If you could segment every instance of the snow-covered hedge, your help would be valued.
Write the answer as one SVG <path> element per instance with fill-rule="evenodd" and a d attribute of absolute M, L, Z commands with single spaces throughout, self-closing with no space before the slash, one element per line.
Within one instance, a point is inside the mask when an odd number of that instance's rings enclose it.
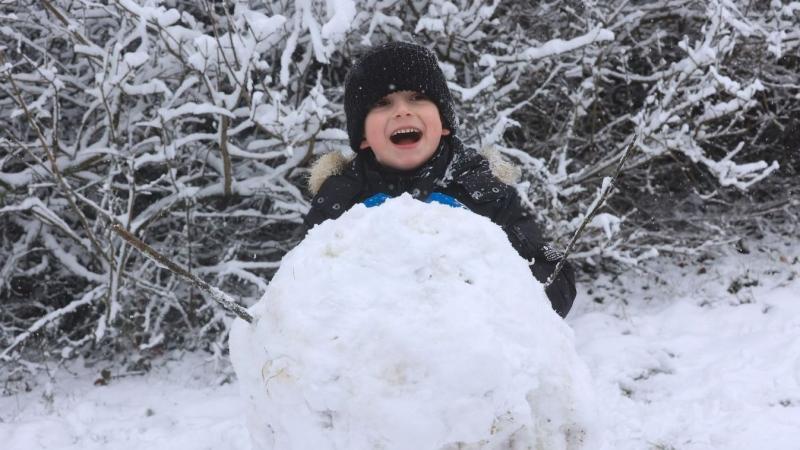
<path fill-rule="evenodd" d="M 540 217 L 553 238 L 563 244 L 577 228 L 603 177 L 611 172 L 627 144 L 638 135 L 637 147 L 608 209 L 596 217 L 574 256 L 589 265 L 611 260 L 630 264 L 660 252 L 687 251 L 725 239 L 724 230 L 705 213 L 752 195 L 774 194 L 757 208 L 745 208 L 729 223 L 797 206 L 790 181 L 797 164 L 786 157 L 797 149 L 797 122 L 800 115 L 800 1 L 695 0 L 531 2 L 527 0 L 279 0 L 257 1 L 119 0 L 105 4 L 67 0 L 22 0 L 4 5 L 0 18 L 0 313 L 0 358 L 7 361 L 38 354 L 29 343 L 41 341 L 47 354 L 68 358 L 86 349 L 96 354 L 136 348 L 133 359 L 176 346 L 203 347 L 221 353 L 229 322 L 211 300 L 130 249 L 109 227 L 117 222 L 195 274 L 252 304 L 261 296 L 282 255 L 295 244 L 308 197 L 303 188 L 308 163 L 319 154 L 347 148 L 341 103 L 343 78 L 353 58 L 366 46 L 390 40 L 415 40 L 435 48 L 459 105 L 463 139 L 475 147 L 493 147 L 523 169 L 518 191 Z"/>

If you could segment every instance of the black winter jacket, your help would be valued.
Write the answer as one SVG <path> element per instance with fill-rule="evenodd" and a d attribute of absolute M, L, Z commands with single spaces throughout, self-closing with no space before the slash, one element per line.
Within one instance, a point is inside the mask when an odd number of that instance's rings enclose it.
<path fill-rule="evenodd" d="M 432 192 L 439 192 L 454 198 L 474 212 L 490 219 L 505 231 L 514 249 L 525 259 L 535 261 L 531 270 L 536 279 L 543 283 L 552 273 L 562 254 L 549 247 L 544 239 L 540 228 L 522 206 L 516 190 L 498 179 L 492 173 L 489 161 L 473 150 L 464 148 L 458 139 L 453 137 L 443 137 L 439 149 L 427 163 L 412 171 L 400 171 L 387 168 L 379 164 L 371 151 L 363 150 L 338 174 L 326 178 L 312 200 L 311 208 L 305 218 L 305 225 L 310 228 L 328 219 L 335 219 L 352 206 L 378 193 L 383 193 L 393 197 L 407 192 L 416 198 L 425 199 Z M 569 311 L 576 295 L 574 273 L 571 265 L 566 262 L 558 276 L 546 290 L 553 309 L 564 318 Z"/>

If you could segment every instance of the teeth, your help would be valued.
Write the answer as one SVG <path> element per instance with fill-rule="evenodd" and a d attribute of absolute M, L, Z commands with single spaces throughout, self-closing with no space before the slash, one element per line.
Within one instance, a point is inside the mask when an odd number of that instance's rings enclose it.
<path fill-rule="evenodd" d="M 392 137 L 402 133 L 420 133 L 420 130 L 415 128 L 404 128 L 395 131 L 391 133 Z"/>

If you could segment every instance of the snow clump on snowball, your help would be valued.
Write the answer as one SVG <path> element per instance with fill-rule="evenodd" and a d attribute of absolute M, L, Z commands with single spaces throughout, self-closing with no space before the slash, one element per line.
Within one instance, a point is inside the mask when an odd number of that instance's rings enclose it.
<path fill-rule="evenodd" d="M 231 356 L 246 403 L 248 427 L 256 449 L 303 450 L 444 449 L 597 449 L 593 397 L 588 370 L 575 352 L 571 329 L 553 311 L 540 284 L 532 277 L 526 262 L 514 251 L 502 230 L 486 218 L 465 210 L 437 204 L 425 204 L 406 195 L 370 209 L 358 204 L 335 221 L 325 221 L 310 231 L 304 241 L 285 256 L 263 299 L 250 309 L 256 321 L 251 325 L 237 319 L 230 336 Z"/>

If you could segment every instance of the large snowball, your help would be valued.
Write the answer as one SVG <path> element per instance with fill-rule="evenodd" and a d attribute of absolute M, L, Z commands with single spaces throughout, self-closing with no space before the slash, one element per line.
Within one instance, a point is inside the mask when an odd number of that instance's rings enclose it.
<path fill-rule="evenodd" d="M 325 222 L 311 230 L 305 240 L 285 257 L 262 300 L 250 309 L 256 321 L 251 325 L 239 320 L 231 330 L 230 353 L 247 405 L 248 426 L 256 448 L 285 450 L 460 449 L 595 449 L 589 373 L 575 353 L 572 332 L 552 310 L 541 286 L 532 276 L 527 263 L 514 251 L 502 230 L 485 218 L 463 209 L 419 202 L 405 195 L 370 210 L 358 204 L 336 221 Z"/>

